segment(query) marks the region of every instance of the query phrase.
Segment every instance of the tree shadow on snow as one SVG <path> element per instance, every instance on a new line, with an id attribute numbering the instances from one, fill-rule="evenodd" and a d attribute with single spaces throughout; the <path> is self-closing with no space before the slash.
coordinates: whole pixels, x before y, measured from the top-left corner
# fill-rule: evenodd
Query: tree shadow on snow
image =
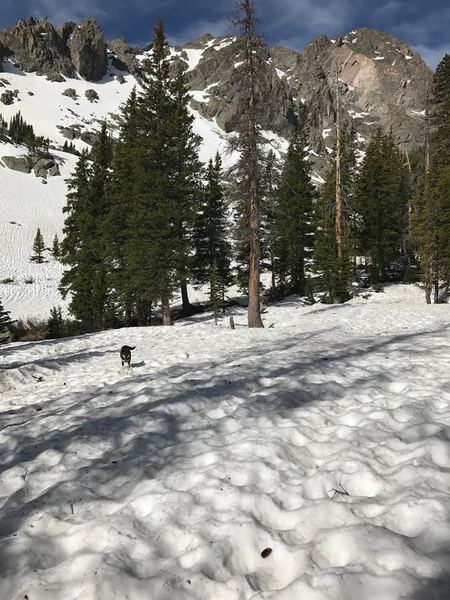
<path id="1" fill-rule="evenodd" d="M 3 505 L 0 520 L 0 576 L 14 572 L 14 553 L 9 552 L 8 536 L 13 536 L 34 513 L 45 511 L 71 523 L 83 516 L 83 506 L 104 499 L 117 503 L 125 502 L 137 482 L 155 478 L 163 471 L 177 464 L 186 468 L 189 444 L 202 439 L 203 432 L 213 430 L 226 445 L 226 435 L 221 432 L 219 423 L 206 415 L 210 411 L 228 405 L 230 398 L 239 398 L 237 418 L 271 416 L 288 419 L 295 410 L 309 403 L 335 400 L 361 391 L 365 387 L 392 381 L 391 365 L 386 360 L 392 351 L 403 353 L 410 359 L 424 356 L 419 340 L 436 335 L 436 331 L 373 339 L 361 338 L 337 342 L 318 354 L 311 352 L 315 336 L 327 334 L 323 331 L 278 339 L 273 347 L 267 347 L 267 338 L 239 355 L 226 354 L 226 371 L 224 359 L 196 362 L 191 360 L 154 371 L 135 373 L 109 386 L 94 386 L 62 395 L 61 399 L 41 403 L 39 414 L 32 404 L 0 414 L 9 418 L 8 433 L 15 440 L 14 451 L 0 462 L 0 476 L 16 466 L 23 481 Z M 36 495 L 30 493 L 27 484 L 37 467 L 50 470 L 55 456 L 67 464 L 67 479 L 58 478 Z M 117 350 L 98 350 L 87 354 L 86 359 Z M 424 587 L 423 595 L 414 596 L 414 600 L 433 600 Z M 79 352 L 66 360 L 78 360 Z M 195 414 L 197 419 L 190 424 L 188 418 Z M 436 600 L 450 599 L 441 594 Z M 45 461 L 50 452 L 50 462 L 48 467 Z M 447 350 L 446 339 L 441 346 Z M 31 538 L 29 544 L 40 542 Z M 284 363 L 288 351 L 290 360 Z M 205 379 L 205 371 L 212 375 Z"/>

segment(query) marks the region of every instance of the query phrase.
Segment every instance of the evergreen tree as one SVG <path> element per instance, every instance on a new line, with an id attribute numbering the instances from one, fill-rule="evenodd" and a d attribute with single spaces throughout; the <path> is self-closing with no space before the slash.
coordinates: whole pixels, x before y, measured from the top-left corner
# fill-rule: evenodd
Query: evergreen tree
<path id="1" fill-rule="evenodd" d="M 257 20 L 255 4 L 252 0 L 236 0 L 236 15 L 234 22 L 241 32 L 240 49 L 243 56 L 243 74 L 241 83 L 244 99 L 238 136 L 238 142 L 240 154 L 238 169 L 239 190 L 242 197 L 241 221 L 239 229 L 244 236 L 240 241 L 245 240 L 248 251 L 247 257 L 248 273 L 248 309 L 247 314 L 249 327 L 263 328 L 261 316 L 260 291 L 261 231 L 260 226 L 261 212 L 260 208 L 261 150 L 261 138 L 258 125 L 258 105 L 259 97 L 257 91 L 257 55 L 263 46 L 262 42 L 256 31 Z"/>
<path id="2" fill-rule="evenodd" d="M 351 282 L 352 266 L 351 257 L 354 253 L 353 244 L 353 219 L 354 187 L 356 164 L 354 137 L 352 131 L 346 131 L 341 136 L 341 194 L 343 206 L 343 237 L 340 257 L 336 243 L 336 164 L 334 163 L 327 175 L 319 196 L 316 206 L 316 238 L 314 252 L 314 261 L 315 269 L 321 276 L 323 286 L 326 291 L 328 302 L 344 302 L 350 298 L 352 289 Z"/>
<path id="3" fill-rule="evenodd" d="M 201 138 L 193 133 L 194 116 L 188 112 L 190 99 L 183 70 L 179 70 L 171 85 L 174 104 L 173 133 L 173 172 L 175 211 L 175 231 L 174 241 L 176 245 L 177 277 L 180 286 L 184 313 L 188 313 L 191 309 L 187 291 L 188 270 L 189 258 L 193 250 L 193 236 L 198 204 L 201 194 L 201 189 L 199 177 L 202 166 L 198 158 L 198 148 L 200 144 Z"/>
<path id="4" fill-rule="evenodd" d="M 45 244 L 44 239 L 39 228 L 38 227 L 34 240 L 33 245 L 33 249 L 34 255 L 30 259 L 30 260 L 39 264 L 42 264 L 44 261 L 43 253 L 46 248 Z"/>
<path id="5" fill-rule="evenodd" d="M 10 342 L 12 338 L 11 327 L 13 323 L 9 316 L 10 312 L 5 310 L 0 299 L 0 344 L 7 343 L 5 342 Z"/>
<path id="6" fill-rule="evenodd" d="M 116 258 L 118 293 L 127 305 L 127 314 L 134 313 L 139 324 L 146 324 L 150 317 L 152 307 L 158 300 L 162 304 L 164 325 L 171 323 L 169 302 L 176 288 L 182 286 L 183 299 L 187 304 L 186 285 L 188 260 L 192 250 L 192 234 L 197 198 L 200 167 L 197 156 L 199 138 L 192 133 L 193 117 L 189 114 L 187 89 L 183 74 L 172 75 L 168 58 L 168 49 L 162 23 L 160 21 L 155 30 L 151 57 L 146 62 L 141 84 L 143 90 L 130 99 L 124 117 L 126 125 L 135 135 L 134 143 L 129 140 L 127 131 L 123 128 L 115 163 L 112 188 L 112 210 L 115 220 L 120 213 L 118 190 L 132 186 L 130 198 L 131 204 L 126 220 L 125 231 L 109 244 Z M 120 183 L 118 173 L 124 166 L 124 160 L 133 161 L 133 180 Z"/>
<path id="7" fill-rule="evenodd" d="M 5 141 L 7 140 L 8 130 L 8 125 L 4 118 L 0 114 L 0 141 Z"/>
<path id="8" fill-rule="evenodd" d="M 396 146 L 391 135 L 385 135 L 378 129 L 369 145 L 360 170 L 356 185 L 355 204 L 359 218 L 359 224 L 357 235 L 360 253 L 368 258 L 371 279 L 374 284 L 401 277 L 405 269 L 404 240 L 406 234 L 409 190 L 409 175 L 404 163 L 403 157 Z"/>
<path id="9" fill-rule="evenodd" d="M 152 296 L 146 296 L 144 290 L 138 288 L 137 283 L 131 275 L 129 262 L 127 256 L 127 245 L 130 235 L 130 218 L 136 206 L 137 198 L 137 184 L 139 177 L 139 171 L 143 163 L 142 149 L 140 143 L 141 131 L 136 90 L 134 87 L 127 101 L 121 108 L 119 119 L 120 127 L 119 138 L 115 145 L 109 193 L 110 207 L 106 225 L 106 233 L 105 237 L 109 268 L 109 287 L 113 290 L 114 298 L 118 312 L 124 319 L 126 324 L 130 325 L 134 323 L 147 324 L 151 314 L 152 302 L 156 299 Z"/>
<path id="10" fill-rule="evenodd" d="M 105 123 L 89 156 L 83 152 L 73 175 L 68 181 L 69 192 L 67 198 L 67 205 L 64 210 L 66 217 L 64 229 L 64 238 L 61 244 L 61 261 L 68 266 L 62 277 L 60 288 L 64 298 L 71 291 L 70 311 L 89 330 L 101 329 L 113 321 L 114 311 L 108 291 L 106 239 L 106 225 L 109 209 L 107 192 L 112 158 L 112 142 L 107 131 Z"/>
<path id="11" fill-rule="evenodd" d="M 221 183 L 222 173 L 220 157 L 217 153 L 214 163 L 211 159 L 207 168 L 205 184 L 194 230 L 194 243 L 195 251 L 192 268 L 195 281 L 201 284 L 209 282 L 211 291 L 214 287 L 214 293 L 220 293 L 223 302 L 225 287 L 231 283 L 231 248 L 227 240 L 227 222 L 224 195 Z M 215 281 L 213 286 L 212 280 L 213 276 Z"/>
<path id="12" fill-rule="evenodd" d="M 289 147 L 281 177 L 278 192 L 278 200 L 275 212 L 274 226 L 275 230 L 275 261 L 277 276 L 282 290 L 288 289 L 292 292 L 303 294 L 305 290 L 306 272 L 306 267 L 311 256 L 313 244 L 313 207 L 314 191 L 310 179 L 310 166 L 304 149 L 307 144 L 305 120 L 303 119 Z"/>
<path id="13" fill-rule="evenodd" d="M 276 157 L 274 152 L 271 149 L 265 158 L 261 186 L 261 234 L 262 254 L 263 260 L 268 261 L 268 267 L 271 273 L 271 281 L 273 291 L 276 287 L 275 258 L 275 234 L 274 225 L 277 199 L 278 187 L 280 175 Z"/>
<path id="14" fill-rule="evenodd" d="M 50 312 L 50 317 L 48 321 L 48 326 L 47 339 L 55 339 L 63 337 L 65 333 L 64 328 L 64 321 L 62 315 L 62 311 L 60 306 L 56 307 L 53 307 Z"/>
<path id="15" fill-rule="evenodd" d="M 9 134 L 12 141 L 18 144 L 26 144 L 27 146 L 34 147 L 35 142 L 35 138 L 34 131 L 32 125 L 27 124 L 19 111 L 10 121 L 9 128 Z"/>
<path id="16" fill-rule="evenodd" d="M 61 250 L 60 247 L 60 243 L 57 234 L 55 234 L 52 244 L 51 254 L 55 260 L 59 259 Z"/>
<path id="17" fill-rule="evenodd" d="M 431 302 L 432 290 L 435 303 L 439 301 L 439 287 L 441 282 L 447 290 L 450 284 L 450 193 L 449 181 L 450 151 L 450 56 L 446 55 L 439 64 L 434 77 L 429 104 L 429 121 L 430 129 L 425 146 L 425 156 L 423 172 L 413 199 L 411 221 L 413 240 L 419 260 L 422 280 L 425 285 L 425 294 L 427 303 Z"/>
<path id="18" fill-rule="evenodd" d="M 450 163 L 450 55 L 446 54 L 438 65 L 434 76 L 430 100 L 430 124 L 431 128 L 430 141 L 430 157 L 431 167 L 437 170 L 444 168 Z"/>
<path id="19" fill-rule="evenodd" d="M 222 312 L 224 304 L 223 293 L 223 283 L 220 276 L 218 268 L 216 263 L 214 263 L 210 272 L 209 282 L 210 290 L 210 306 L 214 316 L 215 324 L 217 325 L 220 313 Z"/>

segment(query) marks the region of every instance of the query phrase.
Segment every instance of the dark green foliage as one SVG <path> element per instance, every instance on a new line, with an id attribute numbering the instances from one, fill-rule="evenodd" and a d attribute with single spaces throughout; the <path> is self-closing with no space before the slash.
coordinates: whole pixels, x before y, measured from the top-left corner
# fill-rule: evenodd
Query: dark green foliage
<path id="1" fill-rule="evenodd" d="M 110 170 L 112 159 L 112 142 L 104 124 L 89 156 L 85 152 L 81 155 L 74 173 L 68 181 L 69 192 L 65 209 L 66 216 L 64 230 L 64 238 L 61 244 L 61 261 L 68 266 L 62 277 L 60 288 L 64 298 L 71 291 L 70 312 L 90 330 L 100 329 L 106 326 L 113 318 L 107 283 L 106 240 L 105 231 L 109 207 L 107 189 L 110 177 Z"/>
<path id="2" fill-rule="evenodd" d="M 50 312 L 50 317 L 48 321 L 48 330 L 47 337 L 50 339 L 62 338 L 65 334 L 65 330 L 64 321 L 62 314 L 61 307 L 60 306 L 56 307 L 53 307 Z"/>
<path id="3" fill-rule="evenodd" d="M 223 300 L 225 287 L 231 283 L 231 272 L 230 268 L 231 256 L 231 248 L 227 240 L 227 231 L 226 210 L 223 190 L 221 183 L 222 174 L 220 157 L 216 155 L 215 161 L 209 162 L 206 174 L 206 179 L 195 224 L 193 237 L 195 252 L 192 264 L 192 269 L 195 282 L 201 284 L 210 283 L 211 290 L 214 286 L 215 293 L 220 293 Z M 212 280 L 213 272 L 215 281 L 213 286 Z"/>
<path id="4" fill-rule="evenodd" d="M 360 254 L 368 258 L 370 275 L 373 283 L 383 282 L 402 278 L 406 264 L 404 244 L 406 234 L 409 190 L 409 177 L 404 158 L 397 148 L 391 135 L 383 135 L 379 129 L 369 145 L 356 183 L 355 205 L 358 215 L 357 236 Z"/>
<path id="5" fill-rule="evenodd" d="M 223 290 L 223 283 L 216 263 L 214 263 L 210 271 L 209 275 L 210 297 L 210 306 L 214 316 L 215 323 L 217 324 L 220 315 L 223 310 L 224 305 Z"/>
<path id="6" fill-rule="evenodd" d="M 76 155 L 79 155 L 79 153 L 75 146 L 73 142 L 69 142 L 65 141 L 63 145 L 63 151 L 69 153 Z"/>
<path id="7" fill-rule="evenodd" d="M 12 141 L 18 144 L 26 144 L 27 146 L 34 147 L 35 141 L 35 136 L 33 126 L 26 123 L 19 111 L 11 120 L 9 126 L 9 135 Z"/>
<path id="8" fill-rule="evenodd" d="M 450 163 L 450 55 L 446 54 L 437 66 L 434 77 L 430 100 L 430 121 L 431 129 L 430 142 L 431 166 L 436 169 L 441 169 Z"/>
<path id="9" fill-rule="evenodd" d="M 278 190 L 278 199 L 274 217 L 274 224 L 275 238 L 274 245 L 276 274 L 281 288 L 297 293 L 303 294 L 305 290 L 306 268 L 312 255 L 313 239 L 313 207 L 314 191 L 310 179 L 310 168 L 304 148 L 307 144 L 306 140 L 305 119 L 301 117 L 301 125 L 295 137 L 289 147 Z"/>
<path id="10" fill-rule="evenodd" d="M 58 259 L 59 259 L 61 251 L 60 244 L 57 234 L 56 233 L 52 243 L 51 255 L 57 260 Z"/>
<path id="11" fill-rule="evenodd" d="M 39 228 L 38 228 L 34 239 L 33 246 L 33 250 L 34 254 L 30 258 L 31 261 L 41 264 L 44 262 L 44 258 L 43 253 L 46 248 L 45 244 L 44 239 Z"/>
<path id="12" fill-rule="evenodd" d="M 186 82 L 181 71 L 174 77 L 171 73 L 163 27 L 161 21 L 155 29 L 152 55 L 146 62 L 142 80 L 142 90 L 138 95 L 134 90 L 123 110 L 120 137 L 116 150 L 110 191 L 111 201 L 108 250 L 113 268 L 112 275 L 117 302 L 127 322 L 149 324 L 153 307 L 157 302 L 170 299 L 175 289 L 187 280 L 189 258 L 192 253 L 192 237 L 198 199 L 201 167 L 197 157 L 199 138 L 192 133 L 193 117 L 189 114 Z"/>
<path id="13" fill-rule="evenodd" d="M 272 284 L 273 291 L 276 287 L 275 266 L 275 232 L 274 225 L 277 200 L 278 188 L 280 176 L 279 167 L 275 154 L 271 149 L 265 158 L 261 182 L 261 249 L 263 266 L 265 263 L 271 272 Z"/>
<path id="14" fill-rule="evenodd" d="M 12 337 L 11 331 L 11 327 L 13 323 L 9 316 L 10 312 L 5 310 L 0 299 L 0 344 L 2 344 L 11 341 Z"/>
<path id="15" fill-rule="evenodd" d="M 450 284 L 450 56 L 446 55 L 437 67 L 431 93 L 429 110 L 431 127 L 429 148 L 425 147 L 422 174 L 418 182 L 412 201 L 411 226 L 413 243 L 419 260 L 421 278 L 425 285 L 426 301 L 430 304 L 432 291 L 434 289 L 434 302 L 439 302 L 439 287 L 441 283 L 447 288 Z M 425 159 L 427 150 L 429 154 L 429 161 Z"/>
<path id="16" fill-rule="evenodd" d="M 316 237 L 314 251 L 314 269 L 319 274 L 322 289 L 326 292 L 326 301 L 331 302 L 344 302 L 351 298 L 352 290 L 352 275 L 353 271 L 352 258 L 354 254 L 354 185 L 356 173 L 356 162 L 353 131 L 346 131 L 341 136 L 341 175 L 342 197 L 344 209 L 344 236 L 341 255 L 339 258 L 336 243 L 336 167 L 334 163 L 328 174 L 320 192 L 316 207 Z"/>
<path id="17" fill-rule="evenodd" d="M 8 124 L 4 118 L 0 114 L 0 141 L 5 141 L 7 140 L 8 132 Z"/>

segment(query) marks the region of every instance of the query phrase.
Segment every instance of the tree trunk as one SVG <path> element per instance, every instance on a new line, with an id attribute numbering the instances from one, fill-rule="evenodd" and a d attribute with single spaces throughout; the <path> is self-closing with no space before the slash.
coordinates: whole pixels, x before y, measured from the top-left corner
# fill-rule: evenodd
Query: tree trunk
<path id="1" fill-rule="evenodd" d="M 438 280 L 434 280 L 433 282 L 434 296 L 434 302 L 435 304 L 439 303 L 439 282 Z"/>
<path id="2" fill-rule="evenodd" d="M 163 299 L 161 303 L 162 314 L 163 320 L 163 325 L 166 326 L 171 326 L 172 324 L 172 317 L 170 305 L 168 299 Z"/>
<path id="3" fill-rule="evenodd" d="M 182 280 L 180 284 L 181 289 L 182 305 L 182 309 L 183 313 L 186 317 L 193 313 L 192 312 L 193 308 L 192 305 L 189 300 L 188 293 L 187 284 L 186 280 Z"/>
<path id="4" fill-rule="evenodd" d="M 248 192 L 249 222 L 249 273 L 248 296 L 248 326 L 261 328 L 263 325 L 260 312 L 260 257 L 261 253 L 260 234 L 260 222 L 258 188 L 258 161 L 256 105 L 255 70 L 252 41 L 254 22 L 254 7 L 251 2 L 243 2 L 245 14 L 244 21 L 246 50 L 246 61 L 249 89 L 249 97 L 247 111 L 247 144 L 248 148 L 247 165 L 247 172 L 249 188 Z"/>
<path id="5" fill-rule="evenodd" d="M 276 286 L 276 280 L 274 266 L 274 254 L 272 248 L 270 251 L 270 255 L 271 275 L 271 282 L 272 290 L 275 290 Z"/>
<path id="6" fill-rule="evenodd" d="M 342 192 L 341 169 L 341 155 L 340 106 L 338 79 L 337 77 L 336 86 L 337 107 L 336 120 L 336 183 L 335 196 L 336 200 L 335 209 L 335 233 L 336 253 L 339 260 L 342 256 L 343 226 L 343 213 Z"/>

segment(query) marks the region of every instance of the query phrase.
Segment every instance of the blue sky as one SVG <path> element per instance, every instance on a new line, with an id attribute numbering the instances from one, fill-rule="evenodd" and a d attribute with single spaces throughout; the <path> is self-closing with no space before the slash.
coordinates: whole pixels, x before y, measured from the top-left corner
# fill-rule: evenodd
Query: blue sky
<path id="1" fill-rule="evenodd" d="M 416 51 L 420 52 L 430 66 L 434 67 L 446 52 L 450 54 L 450 0 L 368 0 L 255 0 L 261 19 L 260 28 L 268 45 L 282 44 L 299 50 L 320 33 L 331 36 L 364 26 L 375 27 L 391 33 L 404 40 Z M 0 14 L 0 28 L 12 26 L 19 18 L 31 15 L 37 17 L 47 16 L 56 26 L 67 20 L 78 20 L 88 15 L 94 16 L 103 28 L 108 39 L 124 35 L 130 43 L 141 46 L 149 42 L 154 22 L 161 16 L 164 20 L 169 39 L 177 43 L 187 42 L 206 32 L 218 35 L 230 33 L 229 15 L 233 12 L 234 0 L 21 0 L 2 0 Z"/>

